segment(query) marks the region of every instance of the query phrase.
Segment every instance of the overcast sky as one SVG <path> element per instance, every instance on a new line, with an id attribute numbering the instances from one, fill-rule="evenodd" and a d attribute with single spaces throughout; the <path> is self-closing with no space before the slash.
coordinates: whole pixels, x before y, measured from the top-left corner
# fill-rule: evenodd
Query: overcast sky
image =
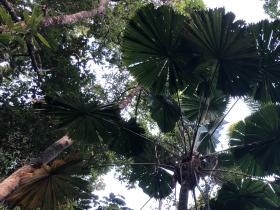
<path id="1" fill-rule="evenodd" d="M 263 19 L 268 19 L 268 16 L 264 12 L 263 7 L 263 2 L 259 0 L 204 0 L 204 2 L 208 8 L 225 7 L 226 11 L 230 11 L 234 13 L 237 19 L 243 19 L 248 23 L 257 22 Z M 138 189 L 132 189 L 128 191 L 125 186 L 125 183 L 120 183 L 118 180 L 114 179 L 113 172 L 111 172 L 103 177 L 107 187 L 105 191 L 99 192 L 99 194 L 101 197 L 105 195 L 107 196 L 111 192 L 125 196 L 125 200 L 128 207 L 132 208 L 135 210 L 140 210 L 144 203 L 150 198 L 143 193 L 141 189 L 137 188 Z M 249 110 L 246 107 L 242 101 L 239 101 L 235 106 L 235 107 L 227 117 L 226 120 L 231 122 L 240 120 L 249 114 Z M 155 201 L 150 201 L 148 205 L 141 210 L 150 210 L 154 207 L 158 205 Z"/>

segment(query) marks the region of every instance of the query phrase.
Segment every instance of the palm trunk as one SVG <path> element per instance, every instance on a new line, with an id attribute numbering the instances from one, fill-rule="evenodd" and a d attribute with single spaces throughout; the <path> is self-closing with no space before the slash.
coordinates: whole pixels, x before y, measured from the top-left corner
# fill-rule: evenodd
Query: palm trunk
<path id="1" fill-rule="evenodd" d="M 186 183 L 182 182 L 181 185 L 179 196 L 178 210 L 187 210 L 188 208 L 188 197 L 189 189 Z"/>
<path id="2" fill-rule="evenodd" d="M 158 210 L 162 210 L 162 205 L 163 203 L 161 198 L 159 201 Z"/>
<path id="3" fill-rule="evenodd" d="M 8 177 L 1 182 L 0 185 L 0 202 L 4 201 L 13 191 L 19 187 L 23 178 L 31 175 L 35 169 L 40 167 L 42 164 L 46 164 L 53 160 L 63 151 L 71 145 L 72 145 L 73 141 L 66 135 L 51 145 L 38 157 L 32 160 L 31 163 L 25 165 L 17 170 Z"/>

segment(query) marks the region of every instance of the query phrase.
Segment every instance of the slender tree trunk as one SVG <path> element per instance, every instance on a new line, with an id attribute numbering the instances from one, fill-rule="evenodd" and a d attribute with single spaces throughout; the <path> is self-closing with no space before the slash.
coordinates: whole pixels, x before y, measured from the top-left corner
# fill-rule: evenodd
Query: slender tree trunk
<path id="1" fill-rule="evenodd" d="M 188 199 L 189 189 L 186 183 L 182 182 L 181 185 L 179 196 L 178 210 L 187 210 L 188 208 Z"/>
<path id="2" fill-rule="evenodd" d="M 17 170 L 8 177 L 1 182 L 0 185 L 0 202 L 4 201 L 6 197 L 10 195 L 16 189 L 19 187 L 23 178 L 30 175 L 35 169 L 39 168 L 42 164 L 46 164 L 53 160 L 62 152 L 70 146 L 74 142 L 66 135 L 51 145 L 38 157 L 34 159 L 28 164 L 25 165 Z"/>
<path id="3" fill-rule="evenodd" d="M 158 210 L 162 210 L 162 206 L 163 202 L 161 198 L 159 201 Z"/>

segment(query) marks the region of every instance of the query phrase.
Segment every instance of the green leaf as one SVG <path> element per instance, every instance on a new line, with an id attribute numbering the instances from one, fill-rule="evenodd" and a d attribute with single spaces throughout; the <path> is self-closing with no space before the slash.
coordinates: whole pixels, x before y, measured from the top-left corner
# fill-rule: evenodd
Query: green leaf
<path id="1" fill-rule="evenodd" d="M 164 96 L 152 96 L 149 101 L 151 101 L 149 106 L 151 113 L 151 117 L 156 121 L 162 132 L 169 132 L 173 130 L 177 121 L 179 120 L 180 116 L 180 109 L 176 102 L 169 98 Z"/>
<path id="2" fill-rule="evenodd" d="M 41 34 L 37 32 L 36 34 L 36 38 L 37 36 L 41 42 L 46 46 L 50 48 L 51 48 L 48 42 Z"/>
<path id="3" fill-rule="evenodd" d="M 209 122 L 207 123 L 214 121 L 220 117 L 226 109 L 229 100 L 228 96 L 223 94 L 222 91 L 217 90 L 207 95 L 203 93 L 198 94 L 194 94 L 190 96 L 187 95 L 183 97 L 181 101 L 181 105 L 184 117 L 193 122 L 201 118 L 201 122 Z"/>
<path id="4" fill-rule="evenodd" d="M 234 130 L 230 133 L 230 144 L 232 148 L 233 154 L 235 159 L 240 162 L 241 168 L 244 172 L 256 175 L 272 174 L 278 168 L 280 159 L 280 155 L 279 151 L 280 147 L 280 106 L 270 104 L 265 106 L 236 125 Z"/>
<path id="5" fill-rule="evenodd" d="M 215 152 L 216 146 L 217 148 L 218 143 L 220 143 L 219 138 L 219 133 L 221 129 L 219 128 L 215 130 L 216 127 L 220 121 L 220 118 L 218 118 L 218 120 L 202 126 L 199 129 L 199 134 L 200 134 L 199 138 L 197 142 L 197 151 L 201 153 L 202 154 L 207 154 Z"/>
<path id="6" fill-rule="evenodd" d="M 145 145 L 145 149 L 142 154 L 133 158 L 135 163 L 144 163 L 140 164 L 132 165 L 132 170 L 130 176 L 130 182 L 138 182 L 138 184 L 146 194 L 157 199 L 161 199 L 164 198 L 172 193 L 173 184 L 172 183 L 172 175 L 168 173 L 165 169 L 157 165 L 158 161 L 163 164 L 162 158 L 163 159 L 167 160 L 170 155 L 164 148 L 159 145 L 155 146 L 157 145 L 150 143 Z M 157 155 L 155 154 L 155 150 L 157 150 Z M 155 163 L 154 165 L 150 163 Z"/>
<path id="7" fill-rule="evenodd" d="M 13 38 L 11 34 L 5 33 L 1 33 L 0 36 L 0 43 L 4 44 L 5 45 L 9 44 L 9 43 Z"/>
<path id="8" fill-rule="evenodd" d="M 144 151 L 145 145 L 148 140 L 146 140 L 145 136 L 145 132 L 143 128 L 142 128 L 137 124 L 135 119 L 131 119 L 127 122 L 123 122 L 121 125 L 120 132 L 117 138 L 115 138 L 109 146 L 109 149 L 117 153 L 118 154 L 123 155 L 128 158 L 136 156 L 140 154 Z"/>
<path id="9" fill-rule="evenodd" d="M 277 207 L 277 198 L 275 194 L 269 185 L 257 180 L 241 179 L 237 179 L 232 183 L 225 183 L 222 187 L 218 192 L 217 200 L 210 201 L 211 209 L 220 210 L 253 210 L 257 208 L 265 209 L 273 207 Z"/>
<path id="10" fill-rule="evenodd" d="M 128 69 L 140 84 L 147 88 L 151 88 L 155 94 L 163 93 L 166 89 L 173 93 L 182 87 L 184 75 L 186 75 L 187 69 L 183 67 L 189 59 L 186 53 L 188 49 L 184 47 L 183 40 L 180 35 L 185 19 L 185 17 L 175 13 L 169 6 L 162 6 L 156 9 L 151 3 L 137 11 L 136 15 L 131 19 L 125 31 L 123 41 L 121 48 L 123 55 L 123 60 Z"/>
<path id="11" fill-rule="evenodd" d="M 52 209 L 57 210 L 60 204 L 66 203 L 70 199 L 79 199 L 81 195 L 86 192 L 90 196 L 91 191 L 89 182 L 82 178 L 84 174 L 80 174 L 83 163 L 82 159 L 77 158 L 77 156 L 73 157 L 70 156 L 63 160 L 56 160 L 50 165 L 44 165 L 40 168 L 35 170 L 32 175 L 32 176 L 24 178 L 23 185 L 7 198 L 7 202 L 11 205 L 11 207 L 19 206 L 23 209 L 29 210 L 33 210 L 39 208 L 42 210 L 48 210 Z"/>
<path id="12" fill-rule="evenodd" d="M 250 26 L 250 30 L 256 42 L 257 49 L 260 60 L 260 65 L 259 65 L 257 82 L 254 84 L 253 91 L 253 95 L 254 99 L 264 102 L 270 102 L 268 101 L 276 102 L 280 102 L 280 71 L 279 73 L 280 63 L 279 57 L 280 51 L 279 41 L 280 33 L 279 29 L 280 25 L 280 21 L 278 20 L 271 22 L 264 20 L 256 24 Z"/>
<path id="13" fill-rule="evenodd" d="M 98 143 L 102 142 L 109 143 L 115 135 L 118 135 L 119 129 L 119 125 L 120 120 L 119 109 L 116 105 L 112 104 L 106 105 L 101 105 L 94 101 L 88 102 L 83 99 L 84 98 L 72 97 L 61 97 L 53 99 L 50 99 L 46 108 L 48 113 L 55 116 L 59 120 L 58 125 L 60 129 L 66 129 L 69 134 L 71 138 L 89 143 Z"/>
<path id="14" fill-rule="evenodd" d="M 9 13 L 1 6 L 0 7 L 0 17 L 4 24 L 8 26 L 8 28 L 12 28 L 14 24 L 14 23 Z"/>
<path id="15" fill-rule="evenodd" d="M 246 32 L 246 24 L 242 21 L 235 21 L 235 15 L 232 13 L 226 13 L 224 8 L 219 8 L 217 9 L 210 9 L 206 11 L 194 11 L 191 15 L 191 21 L 186 26 L 184 32 L 188 45 L 201 60 L 195 68 L 199 68 L 203 65 L 203 71 L 208 70 L 205 80 L 217 85 L 213 85 L 227 94 L 236 95 L 243 95 L 249 93 L 251 81 L 256 77 L 255 70 L 258 64 L 258 60 L 257 53 L 254 41 Z"/>

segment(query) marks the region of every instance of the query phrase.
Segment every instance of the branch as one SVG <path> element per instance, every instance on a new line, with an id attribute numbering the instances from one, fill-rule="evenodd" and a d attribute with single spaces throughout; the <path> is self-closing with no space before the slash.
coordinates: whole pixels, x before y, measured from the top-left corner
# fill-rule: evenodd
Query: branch
<path id="1" fill-rule="evenodd" d="M 75 23 L 84 19 L 90 18 L 98 15 L 102 15 L 104 13 L 106 4 L 108 0 L 100 0 L 98 7 L 88 11 L 82 11 L 72 14 L 67 15 L 63 15 L 47 17 L 43 18 L 39 24 L 40 27 L 44 28 L 52 26 L 59 25 L 71 24 Z"/>
<path id="2" fill-rule="evenodd" d="M 6 0 L 0 0 L 0 2 L 3 6 L 8 12 L 11 16 L 13 21 L 18 22 L 20 21 L 20 19 L 17 15 L 11 3 Z"/>
<path id="3" fill-rule="evenodd" d="M 56 158 L 59 154 L 70 146 L 74 142 L 66 135 L 51 145 L 43 152 L 37 158 L 33 159 L 30 163 L 25 165 L 17 170 L 8 177 L 1 182 L 0 185 L 0 202 L 2 202 L 12 193 L 19 187 L 20 187 L 24 178 L 31 175 L 34 171 L 35 169 L 39 167 L 43 164 L 46 164 L 50 162 Z"/>
<path id="4" fill-rule="evenodd" d="M 137 86 L 131 90 L 128 94 L 128 95 L 123 98 L 119 103 L 119 108 L 122 109 L 126 108 L 132 101 L 132 100 L 134 97 L 135 96 L 139 94 L 143 89 L 143 87 L 141 86 Z"/>
<path id="5" fill-rule="evenodd" d="M 41 81 L 42 83 L 42 78 L 40 72 L 41 68 L 38 65 L 38 63 L 34 54 L 34 51 L 33 46 L 30 41 L 26 41 L 27 48 L 29 56 L 31 59 L 31 63 L 32 67 L 36 73 L 38 77 L 39 85 L 37 86 L 40 86 Z"/>
<path id="6" fill-rule="evenodd" d="M 53 26 L 71 24 L 77 23 L 79 21 L 90 18 L 95 16 L 104 14 L 105 8 L 106 5 L 109 0 L 100 0 L 98 7 L 87 11 L 82 11 L 75 13 L 66 15 L 50 16 L 45 17 L 41 20 L 39 24 L 39 28 L 45 28 Z M 22 28 L 26 28 L 27 26 L 28 25 L 24 21 L 20 21 L 19 17 L 16 15 L 15 11 L 10 3 L 6 0 L 0 0 L 0 1 L 6 10 L 8 11 L 12 18 L 14 22 L 19 22 L 19 24 Z M 4 26 L 0 26 L 0 33 L 5 32 L 11 32 L 7 26 L 3 25 Z"/>

